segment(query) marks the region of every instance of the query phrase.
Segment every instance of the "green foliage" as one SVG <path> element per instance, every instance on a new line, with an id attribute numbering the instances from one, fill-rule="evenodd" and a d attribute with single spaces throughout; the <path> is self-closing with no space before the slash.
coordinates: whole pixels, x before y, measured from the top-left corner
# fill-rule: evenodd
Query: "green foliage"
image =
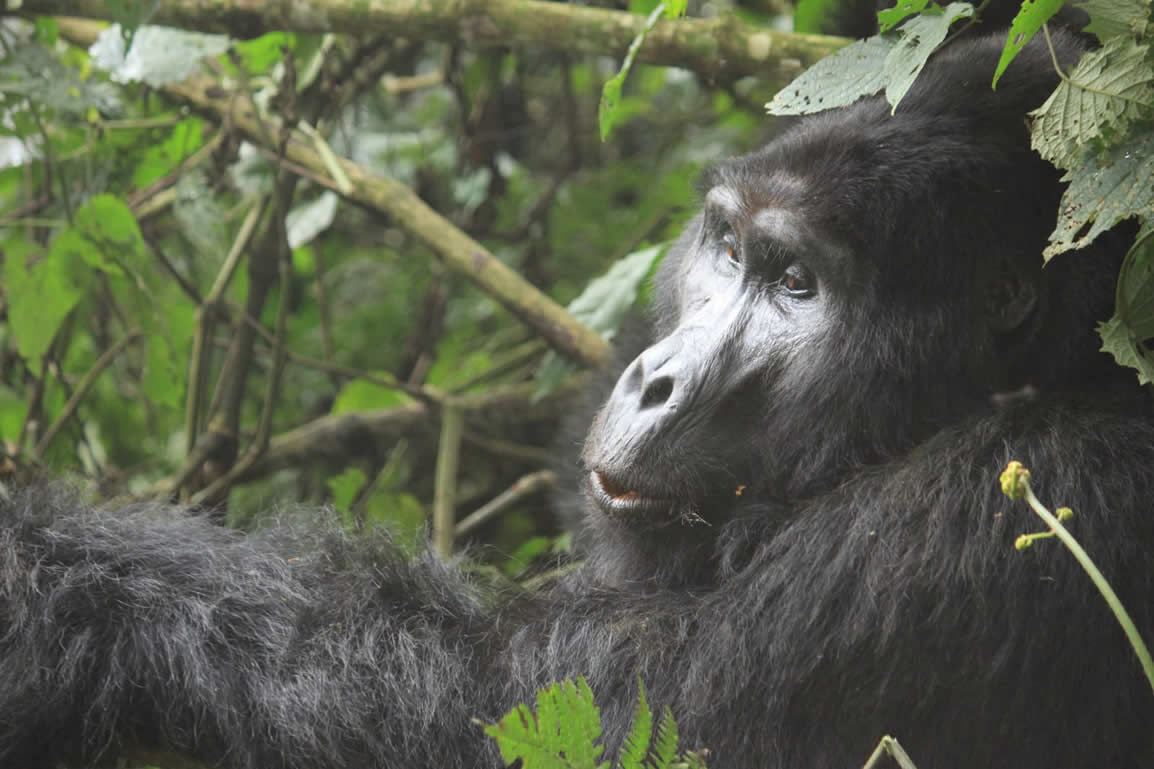
<path id="1" fill-rule="evenodd" d="M 520 704 L 496 724 L 484 725 L 484 731 L 496 740 L 503 758 L 508 764 L 520 759 L 522 769 L 609 769 L 611 763 L 600 759 L 604 749 L 598 742 L 602 733 L 599 710 L 594 701 L 594 696 L 584 677 L 570 679 L 556 683 L 538 692 L 536 713 L 526 704 Z M 638 706 L 616 767 L 622 769 L 706 769 L 702 757 L 690 750 L 680 757 L 677 752 L 679 738 L 676 725 L 669 709 L 665 708 L 654 740 L 653 718 L 643 685 L 639 680 Z"/>
<path id="2" fill-rule="evenodd" d="M 255 454 L 258 468 L 229 494 L 233 522 L 256 523 L 250 513 L 281 500 L 329 504 L 351 532 L 387 525 L 405 542 L 419 540 L 434 493 L 435 419 L 392 382 L 404 382 L 430 404 L 454 389 L 498 404 L 468 413 L 456 498 L 461 518 L 544 466 L 563 399 L 528 400 L 545 348 L 530 326 L 438 261 L 437 253 L 409 232 L 407 217 L 341 203 L 339 194 L 238 135 L 209 112 L 193 111 L 167 88 L 185 75 L 209 77 L 274 127 L 287 114 L 316 128 L 333 154 L 412 186 L 429 205 L 563 305 L 623 256 L 669 239 L 685 220 L 694 175 L 706 160 L 747 150 L 763 126 L 731 96 L 673 69 L 632 66 L 613 115 L 614 135 L 598 143 L 598 96 L 605 78 L 603 57 L 558 57 L 542 49 L 455 50 L 433 40 L 384 41 L 371 50 L 353 36 L 274 33 L 243 40 L 147 26 L 154 0 L 119 0 L 115 29 L 76 20 L 10 20 L 0 61 L 0 387 L 0 439 L 20 467 L 40 463 L 87 477 L 105 493 L 154 494 L 174 479 L 209 430 L 224 438 L 211 473 L 192 472 L 181 493 L 192 496 L 212 477 Z M 517 574 L 546 558 L 563 558 L 540 494 L 507 509 L 484 530 L 494 547 L 477 549 L 498 572 Z M 589 313 L 612 335 L 622 310 L 645 299 L 643 264 Z M 659 9 L 667 20 L 685 14 L 680 0 Z M 292 259 L 280 251 L 281 224 L 287 233 Z M 648 15 L 660 4 L 644 0 L 634 10 Z M 63 407 L 86 381 L 88 387 L 66 413 Z"/>
<path id="3" fill-rule="evenodd" d="M 1138 44 L 1130 38 L 1110 38 L 1102 48 L 1085 54 L 1074 69 L 1059 85 L 1043 106 L 1033 112 L 1032 142 L 1034 149 L 1057 166 L 1068 170 L 1077 166 L 1087 151 L 1106 139 L 1115 144 L 1127 136 L 1132 123 L 1142 119 L 1154 109 L 1154 69 L 1149 62 L 1149 46 Z"/>
<path id="4" fill-rule="evenodd" d="M 1047 258 L 1087 245 L 1099 235 L 1123 220 L 1136 216 L 1147 222 L 1154 213 L 1154 133 L 1144 132 L 1099 153 L 1088 154 L 1082 165 L 1070 171 L 1065 178 L 1071 182 L 1063 197 L 1057 224 L 1044 253 Z"/>
<path id="5" fill-rule="evenodd" d="M 603 141 L 608 138 L 613 128 L 622 118 L 621 111 L 622 89 L 636 56 L 649 32 L 663 16 L 668 20 L 673 20 L 685 14 L 688 0 L 672 0 L 655 4 L 644 0 L 631 4 L 631 10 L 637 11 L 644 7 L 648 15 L 644 27 L 631 43 L 618 73 L 603 85 L 598 113 L 600 134 Z M 652 9 L 647 7 L 652 4 Z"/>
<path id="6" fill-rule="evenodd" d="M 1076 5 L 1090 16 L 1089 30 L 1099 38 L 1102 47 L 1084 54 L 1043 105 L 1032 113 L 1031 145 L 1043 157 L 1067 171 L 1064 180 L 1069 182 L 1058 210 L 1056 226 L 1042 255 L 1046 259 L 1081 248 L 1124 220 L 1137 219 L 1146 234 L 1154 224 L 1154 31 L 1150 0 L 1086 0 Z M 773 114 L 804 114 L 849 104 L 858 98 L 883 90 L 895 109 L 930 53 L 944 41 L 951 21 L 973 15 L 970 7 L 955 3 L 943 10 L 925 0 L 904 0 L 895 8 L 878 14 L 884 33 L 848 46 L 815 65 L 775 96 L 766 108 Z M 1142 235 L 1130 252 L 1120 273 L 1115 316 L 1099 326 L 1104 348 L 1121 364 L 1135 368 L 1142 383 L 1154 383 L 1154 358 L 1147 344 L 1154 338 L 1154 292 L 1150 278 L 1148 234 Z M 1025 0 L 1016 16 L 991 83 L 993 88 L 1011 61 L 1063 6 L 1063 0 Z"/>
<path id="7" fill-rule="evenodd" d="M 651 272 L 655 263 L 667 247 L 667 243 L 643 249 L 629 255 L 612 265 L 607 273 L 589 283 L 584 292 L 571 302 L 566 309 L 608 340 L 613 339 L 628 311 L 635 305 L 641 283 Z M 542 396 L 554 390 L 575 369 L 575 365 L 551 351 L 542 363 L 537 379 L 537 395 Z"/>
<path id="8" fill-rule="evenodd" d="M 1112 354 L 1119 364 L 1133 368 L 1138 372 L 1139 381 L 1144 384 L 1154 383 L 1154 359 L 1145 343 L 1154 338 L 1154 225 L 1148 224 L 1126 256 L 1119 278 L 1114 317 L 1098 326 L 1098 330 L 1103 342 L 1102 351 Z"/>
<path id="9" fill-rule="evenodd" d="M 1043 25 L 1061 9 L 1067 0 L 1024 0 L 1018 13 L 1013 20 L 1006 44 L 995 71 L 993 82 L 995 86 L 1009 64 L 1036 33 L 1041 29 Z"/>
<path id="10" fill-rule="evenodd" d="M 843 0 L 797 0 L 793 17 L 793 27 L 796 32 L 808 34 L 821 34 L 829 31 L 828 26 L 830 19 L 836 19 L 839 12 L 844 5 Z"/>
<path id="11" fill-rule="evenodd" d="M 900 28 L 849 45 L 811 67 L 786 88 L 781 90 L 766 107 L 771 114 L 780 115 L 808 114 L 847 105 L 862 97 L 884 89 L 887 100 L 895 110 L 934 51 L 945 39 L 953 22 L 973 16 L 973 7 L 968 3 L 957 2 L 944 7 L 932 5 L 907 20 Z M 895 23 L 915 12 L 902 8 L 895 11 L 888 19 Z"/>

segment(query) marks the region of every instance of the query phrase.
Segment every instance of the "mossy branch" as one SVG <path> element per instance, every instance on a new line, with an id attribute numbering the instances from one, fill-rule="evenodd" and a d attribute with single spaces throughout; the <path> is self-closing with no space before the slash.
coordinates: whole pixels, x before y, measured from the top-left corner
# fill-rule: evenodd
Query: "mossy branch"
<path id="1" fill-rule="evenodd" d="M 150 22 L 209 32 L 227 33 L 237 37 L 254 37 L 272 30 L 362 35 L 376 32 L 415 39 L 438 40 L 475 48 L 529 45 L 577 54 L 623 56 L 646 22 L 644 16 L 620 11 L 535 0 L 445 0 L 423 3 L 400 0 L 213 0 L 158 0 Z M 714 18 L 657 22 L 638 54 L 638 62 L 681 67 L 721 81 L 751 75 L 771 80 L 786 80 L 850 41 L 843 38 L 787 33 L 747 24 L 730 14 Z M 117 17 L 118 0 L 24 0 L 20 11 L 30 14 L 60 14 L 108 20 Z"/>

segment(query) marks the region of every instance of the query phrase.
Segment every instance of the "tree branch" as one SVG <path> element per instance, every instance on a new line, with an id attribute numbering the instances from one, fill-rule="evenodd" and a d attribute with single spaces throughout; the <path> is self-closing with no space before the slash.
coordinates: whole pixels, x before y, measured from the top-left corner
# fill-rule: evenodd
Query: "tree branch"
<path id="1" fill-rule="evenodd" d="M 237 37 L 254 37 L 272 30 L 362 35 L 376 32 L 410 38 L 438 40 L 471 47 L 531 45 L 578 54 L 622 56 L 645 23 L 644 15 L 537 0 L 444 0 L 422 3 L 398 0 L 192 0 L 159 0 L 150 21 L 189 29 L 230 34 Z M 647 37 L 637 57 L 640 62 L 686 68 L 713 79 L 726 80 L 748 75 L 784 80 L 851 41 L 829 36 L 791 34 L 749 25 L 730 15 L 715 18 L 659 21 Z M 31 14 L 61 14 L 101 19 L 115 18 L 118 0 L 24 0 L 20 11 Z"/>
<path id="2" fill-rule="evenodd" d="M 344 158 L 333 158 L 352 186 L 345 192 L 332 178 L 327 164 L 313 141 L 296 129 L 289 133 L 282 146 L 269 146 L 270 134 L 281 133 L 275 116 L 258 116 L 252 111 L 251 100 L 239 99 L 212 78 L 199 76 L 163 86 L 161 92 L 185 102 L 214 121 L 226 122 L 250 141 L 312 172 L 314 181 L 324 184 L 351 201 L 383 213 L 441 255 L 449 267 L 467 277 L 548 341 L 558 352 L 585 365 L 595 367 L 608 358 L 609 344 L 597 334 L 425 203 L 405 185 L 388 177 L 374 175 Z M 78 44 L 91 44 L 100 31 L 92 24 L 73 21 L 61 25 L 61 35 Z"/>

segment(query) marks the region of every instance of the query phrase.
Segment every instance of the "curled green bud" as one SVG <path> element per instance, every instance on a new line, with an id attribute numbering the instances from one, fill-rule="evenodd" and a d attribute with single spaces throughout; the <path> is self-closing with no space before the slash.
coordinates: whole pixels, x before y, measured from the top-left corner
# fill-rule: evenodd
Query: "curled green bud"
<path id="1" fill-rule="evenodd" d="M 1015 460 L 1010 462 L 1000 477 L 1000 483 L 1003 493 L 1012 500 L 1023 499 L 1026 495 L 1028 482 L 1030 475 L 1029 471 L 1023 467 L 1021 463 Z"/>
<path id="2" fill-rule="evenodd" d="M 1067 507 L 1060 507 L 1055 510 L 1056 517 L 1059 521 L 1064 522 L 1071 519 L 1074 514 L 1071 508 Z"/>
<path id="3" fill-rule="evenodd" d="M 1029 535 L 1023 534 L 1016 539 L 1014 545 L 1017 550 L 1022 551 L 1030 547 L 1033 543 L 1034 538 Z"/>

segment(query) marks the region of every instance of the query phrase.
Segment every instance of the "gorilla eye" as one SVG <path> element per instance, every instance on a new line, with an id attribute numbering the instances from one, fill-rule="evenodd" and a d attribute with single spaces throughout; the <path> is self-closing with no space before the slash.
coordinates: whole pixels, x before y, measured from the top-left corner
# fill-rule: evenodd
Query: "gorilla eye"
<path id="1" fill-rule="evenodd" d="M 741 265 L 741 258 L 739 246 L 735 235 L 730 231 L 725 234 L 722 239 L 723 250 L 727 258 L 733 265 Z"/>
<path id="2" fill-rule="evenodd" d="M 815 282 L 811 273 L 802 265 L 795 263 L 786 268 L 780 280 L 780 284 L 792 297 L 805 298 L 812 296 L 815 292 Z"/>

